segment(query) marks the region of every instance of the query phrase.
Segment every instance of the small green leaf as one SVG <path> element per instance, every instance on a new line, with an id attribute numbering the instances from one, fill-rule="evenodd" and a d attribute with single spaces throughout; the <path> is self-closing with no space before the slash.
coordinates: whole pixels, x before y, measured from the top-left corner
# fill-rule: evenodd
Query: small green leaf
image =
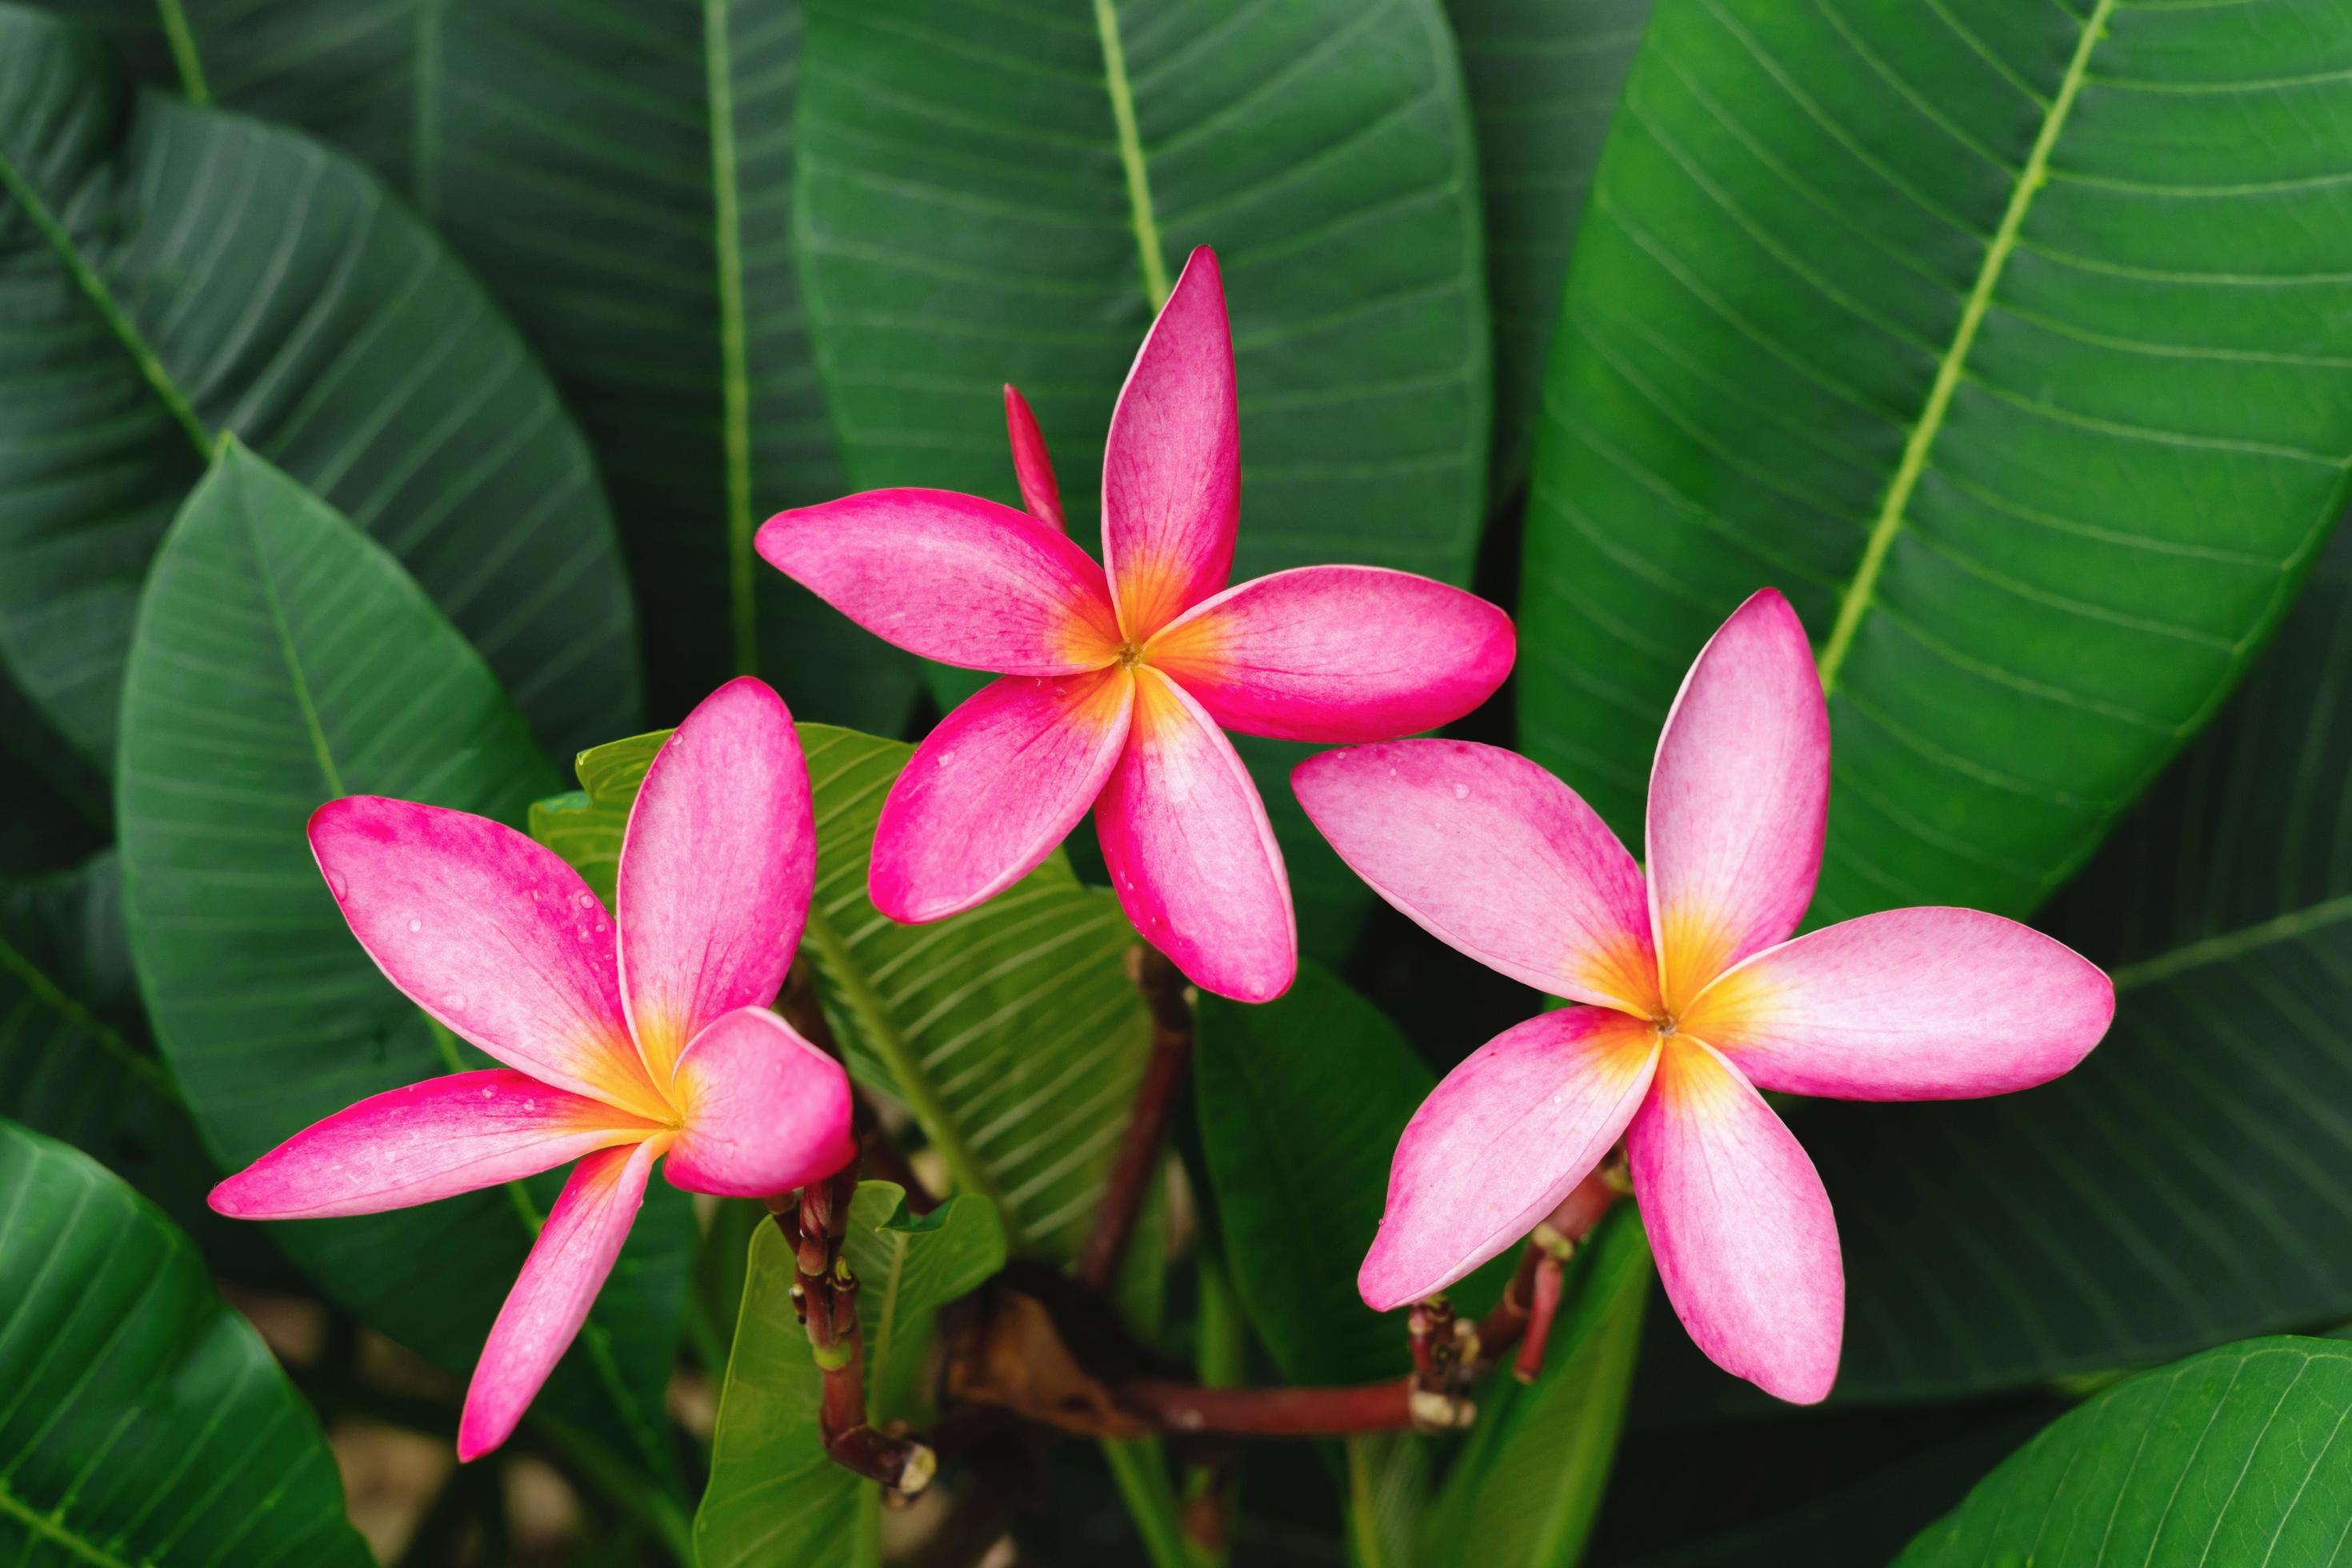
<path id="1" fill-rule="evenodd" d="M 747 1283 L 714 1431 L 710 1480 L 695 1521 L 694 1537 L 703 1568 L 789 1563 L 800 1568 L 872 1563 L 878 1560 L 878 1489 L 832 1462 L 824 1450 L 817 1417 L 823 1380 L 789 1296 L 798 1272 L 792 1250 L 776 1226 L 761 1225 L 752 1238 Z M 992 1205 L 976 1195 L 959 1195 L 922 1217 L 908 1214 L 901 1187 L 884 1182 L 864 1182 L 852 1202 L 843 1251 L 859 1281 L 857 1306 L 864 1343 L 869 1417 L 877 1424 L 924 1414 L 919 1379 L 940 1308 L 972 1290 L 1004 1266 L 1005 1236 Z"/>
<path id="2" fill-rule="evenodd" d="M 818 842 L 817 887 L 803 946 L 815 963 L 825 1009 L 861 1084 L 905 1103 L 961 1188 L 993 1199 L 1017 1247 L 1065 1260 L 1074 1256 L 1091 1219 L 1149 1048 L 1149 1021 L 1124 963 L 1138 940 L 1108 889 L 1081 888 L 1060 853 L 981 909 L 926 926 L 901 926 L 881 916 L 866 896 L 867 864 L 881 803 L 913 750 L 907 744 L 818 724 L 799 726 L 812 780 Z M 576 764 L 583 791 L 538 803 L 532 830 L 592 879 L 610 879 L 635 792 L 667 731 L 628 738 L 583 752 Z"/>
<path id="3" fill-rule="evenodd" d="M 1573 1259 L 1541 1373 L 1532 1385 L 1520 1385 L 1507 1374 L 1481 1385 L 1478 1421 L 1423 1522 L 1417 1563 L 1430 1568 L 1480 1568 L 1503 1563 L 1532 1568 L 1567 1568 L 1580 1561 L 1598 1514 L 1622 1426 L 1653 1270 L 1649 1247 L 1632 1204 L 1622 1202 Z"/>
<path id="4" fill-rule="evenodd" d="M 144 595 L 126 679 L 118 811 L 131 948 L 157 1039 L 207 1144 L 225 1168 L 238 1168 L 300 1129 L 366 1096 L 487 1060 L 458 1047 L 389 985 L 347 928 L 309 849 L 304 824 L 324 800 L 360 792 L 420 800 L 512 822 L 555 781 L 489 668 L 391 556 L 289 479 L 232 441 L 165 537 Z M 273 1236 L 333 1297 L 391 1335 L 456 1372 L 468 1372 L 563 1173 L 499 1190 L 380 1215 L 279 1224 Z M 668 1467 L 663 1403 L 693 1237 L 686 1195 L 655 1182 L 619 1265 L 543 1400 L 579 1425 L 625 1430 L 645 1464 Z"/>
<path id="5" fill-rule="evenodd" d="M 368 1568 L 373 1558 L 347 1519 L 336 1466 L 313 1415 L 253 1329 L 216 1296 L 197 1250 L 152 1207 L 86 1155 L 2 1120 L 0 1126 L 0 1543 L 17 1563 L 100 1565 L 274 1563 L 316 1568 Z"/>
<path id="6" fill-rule="evenodd" d="M 2130 1378 L 2056 1421 L 1988 1476 L 1950 1515 L 1921 1534 L 1897 1561 L 1897 1568 L 1970 1568 L 1988 1563 L 2032 1564 L 2033 1568 L 2099 1568 L 2111 1564 L 2321 1564 L 2337 1560 L 2352 1509 L 2352 1445 L 2340 1440 L 2352 1414 L 2352 1346 L 2332 1340 L 2279 1337 L 2242 1342 Z"/>

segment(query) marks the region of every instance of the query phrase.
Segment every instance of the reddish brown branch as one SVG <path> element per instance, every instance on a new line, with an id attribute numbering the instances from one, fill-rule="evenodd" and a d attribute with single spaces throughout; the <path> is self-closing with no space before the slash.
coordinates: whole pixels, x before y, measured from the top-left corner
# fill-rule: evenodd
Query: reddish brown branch
<path id="1" fill-rule="evenodd" d="M 858 1183 L 858 1163 L 855 1159 L 842 1171 L 792 1195 L 768 1199 L 769 1207 L 793 1248 L 798 1277 L 793 1293 L 821 1373 L 820 1431 L 828 1454 L 835 1462 L 906 1497 L 923 1490 L 936 1471 L 936 1458 L 929 1447 L 907 1437 L 877 1431 L 868 1424 L 864 1379 L 865 1359 L 856 1308 L 857 1281 L 841 1250 L 850 1205 Z"/>
<path id="2" fill-rule="evenodd" d="M 1483 1363 L 1490 1365 L 1534 1332 L 1534 1321 L 1539 1310 L 1545 1318 L 1531 1361 L 1523 1354 L 1517 1368 L 1523 1378 L 1531 1380 L 1540 1363 L 1543 1338 L 1549 1331 L 1550 1312 L 1557 1310 L 1559 1268 L 1605 1216 L 1612 1205 L 1630 1191 L 1622 1164 L 1614 1155 L 1580 1183 L 1530 1237 L 1513 1279 L 1497 1305 L 1476 1327 L 1477 1352 Z M 1539 1295 L 1546 1288 L 1538 1278 L 1548 1259 L 1552 1263 L 1555 1278 L 1549 1308 L 1539 1306 Z"/>
<path id="3" fill-rule="evenodd" d="M 1413 1426 L 1413 1391 L 1410 1378 L 1352 1387 L 1279 1388 L 1233 1388 L 1202 1386 L 1175 1380 L 1135 1379 L 1118 1385 L 1116 1394 L 1121 1405 L 1160 1429 L 1173 1433 L 1282 1436 L 1323 1436 L 1408 1429 Z"/>
<path id="4" fill-rule="evenodd" d="M 1129 971 L 1153 1020 L 1151 1047 L 1104 1195 L 1076 1263 L 1076 1279 L 1096 1290 L 1107 1289 L 1116 1276 L 1160 1157 L 1175 1103 L 1189 1070 L 1193 1045 L 1193 1021 L 1181 973 L 1158 950 L 1142 944 L 1130 951 Z"/>
<path id="5" fill-rule="evenodd" d="M 868 1173 L 903 1187 L 911 1212 L 927 1214 L 938 1202 L 894 1141 L 865 1091 L 852 1082 L 853 1129 L 858 1143 L 860 1162 Z M 846 1065 L 847 1058 L 832 1029 L 816 990 L 814 967 L 804 953 L 794 960 L 774 1007 L 803 1038 Z"/>

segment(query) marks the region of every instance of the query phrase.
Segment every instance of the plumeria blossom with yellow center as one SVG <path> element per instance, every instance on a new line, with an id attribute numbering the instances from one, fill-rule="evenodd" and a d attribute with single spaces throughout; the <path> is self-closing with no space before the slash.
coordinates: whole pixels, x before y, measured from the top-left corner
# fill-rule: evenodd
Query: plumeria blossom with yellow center
<path id="1" fill-rule="evenodd" d="M 576 1163 L 490 1332 L 465 1399 L 457 1448 L 467 1461 L 504 1442 L 583 1324 L 625 1239 L 656 1160 L 672 1184 L 691 1192 L 754 1198 L 782 1193 L 838 1171 L 853 1155 L 850 1089 L 842 1067 L 771 1011 L 803 931 L 814 884 L 814 836 L 808 775 L 789 712 L 772 690 L 748 677 L 719 689 L 681 724 L 653 761 L 628 817 L 612 914 L 567 863 L 521 833 L 475 815 L 382 797 L 349 796 L 322 805 L 309 825 L 312 851 L 351 930 L 394 985 L 447 1028 L 508 1066 L 458 1073 L 371 1097 L 303 1131 L 214 1189 L 211 1206 L 233 1218 L 285 1219 L 362 1215 L 426 1203 Z"/>
<path id="2" fill-rule="evenodd" d="M 757 536 L 762 557 L 878 636 L 929 659 L 1003 675 L 949 715 L 919 748 L 884 804 L 870 863 L 869 893 L 881 912 L 905 923 L 935 921 L 982 903 L 1041 864 L 1092 806 L 1112 882 L 1135 928 L 1203 988 L 1256 1002 L 1286 990 L 1297 972 L 1297 938 L 1286 874 L 1259 795 L 1224 731 L 1317 742 L 1382 741 L 1451 722 L 1485 700 L 1509 673 L 1516 640 L 1505 613 L 1461 589 L 1402 572 L 1351 565 L 1307 566 L 1229 586 L 1242 480 L 1234 364 L 1223 284 L 1213 253 L 1195 251 L 1141 346 L 1110 420 L 1103 470 L 1103 563 L 1066 537 L 1051 461 L 1025 402 L 1007 387 L 1006 411 L 1026 513 L 968 494 L 910 489 L 871 491 L 771 518 Z"/>
<path id="3" fill-rule="evenodd" d="M 1803 627 L 1780 595 L 1765 589 L 1737 611 L 1699 654 L 1668 716 L 1655 755 L 1647 808 L 1647 874 L 1579 795 L 1535 763 L 1496 747 L 1412 740 L 1317 755 L 1295 771 L 1297 795 L 1336 849 L 1382 897 L 1441 940 L 1506 975 L 1580 1004 L 1506 1030 L 1452 1071 L 1410 1121 L 1395 1154 L 1384 1217 L 1358 1279 L 1363 1300 L 1382 1311 L 1441 1290 L 1531 1231 L 1623 1138 L 1636 1196 L 1667 1296 L 1697 1345 L 1720 1366 L 1793 1403 L 1823 1399 L 1834 1381 L 1842 1341 L 1844 1277 L 1831 1203 L 1811 1163 L 1759 1089 L 1875 1101 L 1970 1098 L 2031 1088 L 2070 1070 L 2103 1037 L 2115 1009 L 2109 977 L 2060 942 L 2010 920 L 1960 908 L 1914 908 L 1867 915 L 1791 939 L 1811 900 L 1822 852 L 1830 773 L 1828 715 Z"/>

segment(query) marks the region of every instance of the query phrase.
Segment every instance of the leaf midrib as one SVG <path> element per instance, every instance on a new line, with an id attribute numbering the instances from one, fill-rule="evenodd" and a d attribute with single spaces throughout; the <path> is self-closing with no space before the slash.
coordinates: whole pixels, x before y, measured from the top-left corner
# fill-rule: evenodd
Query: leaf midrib
<path id="1" fill-rule="evenodd" d="M 739 179 L 734 136 L 730 47 L 726 0 L 704 0 L 704 49 L 714 202 L 713 234 L 719 321 L 728 574 L 736 673 L 754 674 L 759 667 L 753 576 L 748 333 L 741 242 Z"/>
<path id="2" fill-rule="evenodd" d="M 1104 59 L 1106 88 L 1111 108 L 1144 291 L 1154 313 L 1163 308 L 1171 288 L 1150 187 L 1149 172 L 1140 141 L 1131 86 L 1126 68 L 1119 19 L 1113 0 L 1094 0 L 1094 17 Z"/>
<path id="3" fill-rule="evenodd" d="M 2117 0 L 2096 0 L 2019 176 L 1961 311 L 1952 340 L 1941 358 L 1919 419 L 1913 427 L 1867 540 L 1854 575 L 1841 596 L 1838 612 L 1817 661 L 1823 694 L 1833 692 L 1862 617 L 1871 606 L 1885 559 L 1906 520 L 1910 500 L 1946 418 L 1964 365 L 2035 195 L 2047 181 L 2048 163 Z"/>
<path id="4" fill-rule="evenodd" d="M 2248 925 L 2190 942 L 2144 960 L 2111 970 L 2110 976 L 2118 992 L 2167 978 L 2184 971 L 2240 957 L 2352 920 L 2352 893 L 2346 893 Z"/>
<path id="5" fill-rule="evenodd" d="M 4 936 L 0 936 L 0 971 L 16 974 L 35 996 L 71 1025 L 95 1039 L 151 1089 L 170 1098 L 177 1094 L 167 1069 L 137 1049 L 117 1030 L 105 1023 Z"/>
<path id="6" fill-rule="evenodd" d="M 0 187 L 16 201 L 111 334 L 117 339 L 165 409 L 191 439 L 200 461 L 210 462 L 216 445 L 215 435 L 196 413 L 193 404 L 114 297 L 111 289 L 61 222 L 5 151 L 0 151 Z"/>

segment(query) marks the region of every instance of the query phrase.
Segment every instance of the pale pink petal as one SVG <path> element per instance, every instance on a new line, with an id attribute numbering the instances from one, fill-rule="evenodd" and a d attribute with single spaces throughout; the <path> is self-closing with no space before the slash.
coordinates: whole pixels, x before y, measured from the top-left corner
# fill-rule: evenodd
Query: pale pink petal
<path id="1" fill-rule="evenodd" d="M 1410 574 L 1361 565 L 1301 567 L 1235 585 L 1192 608 L 1154 636 L 1144 653 L 1150 663 L 1180 681 L 1223 727 L 1245 733 L 1312 742 L 1387 741 L 1449 722 L 1485 702 L 1509 673 L 1515 652 L 1514 627 L 1503 610 L 1463 590 Z"/>
<path id="2" fill-rule="evenodd" d="M 544 1081 L 655 1118 L 667 1107 L 631 1047 L 617 983 L 612 921 L 579 875 L 551 851 L 500 823 L 461 812 L 374 796 L 351 796 L 327 803 L 310 819 L 308 835 L 315 858 L 354 935 L 394 985 L 448 1029 L 500 1060 Z"/>
<path id="3" fill-rule="evenodd" d="M 1135 681 L 1126 669 L 1117 667 L 1093 674 L 1053 679 L 1006 677 L 983 689 L 949 715 L 919 747 L 891 789 L 880 814 L 869 868 L 869 892 L 876 908 L 893 920 L 912 923 L 937 920 L 974 907 L 1004 889 L 1044 861 L 1090 808 L 1122 752 L 1128 736 Z"/>
<path id="4" fill-rule="evenodd" d="M 871 632 L 908 651 L 951 665 L 1034 677 L 1072 674 L 1101 668 L 1116 659 L 1120 641 L 1102 568 L 1066 537 L 1036 526 L 1026 515 L 980 498 L 942 490 L 903 489 L 865 492 L 824 504 L 777 514 L 760 528 L 756 545 L 762 557 Z"/>
<path id="5" fill-rule="evenodd" d="M 792 1190 L 840 1170 L 855 1155 L 849 1081 L 840 1063 L 799 1036 L 784 1020 L 765 1007 L 745 1007 L 722 1016 L 696 1037 L 677 1061 L 675 1090 L 684 1123 L 664 1164 L 667 1179 L 684 1190 L 734 1197 L 765 1197 Z"/>
<path id="6" fill-rule="evenodd" d="M 1244 1001 L 1267 1001 L 1288 988 L 1297 968 L 1297 935 L 1286 870 L 1261 799 L 1234 747 L 1192 699 L 1167 679 L 1146 668 L 1138 669 L 1129 742 L 1098 798 L 1097 824 L 1108 870 L 1125 911 L 1139 931 L 1202 988 Z"/>
<path id="7" fill-rule="evenodd" d="M 1385 900 L 1444 942 L 1506 975 L 1549 994 L 1652 1016 L 1656 1010 L 1656 973 L 1643 880 L 1635 862 L 1593 811 L 1569 787 L 1531 761 L 1499 748 L 1464 741 L 1411 740 L 1319 754 L 1293 771 L 1294 790 L 1308 816 L 1343 859 Z"/>
<path id="8" fill-rule="evenodd" d="M 1045 442 L 1032 410 L 1016 387 L 1007 383 L 1003 388 L 1007 426 L 1018 483 L 1026 510 L 1031 517 L 1058 533 L 1066 533 L 1066 525 L 1058 495 L 1058 487 Z"/>
<path id="9" fill-rule="evenodd" d="M 1223 587 L 1230 570 L 1238 514 L 1240 475 L 1238 427 L 1231 340 L 1220 273 L 1212 250 L 1196 248 L 1140 348 L 1118 398 L 1109 426 L 1104 466 L 1103 556 L 1127 641 L 1140 643 L 1185 609 Z"/>
<path id="10" fill-rule="evenodd" d="M 1647 1100 L 1627 1131 L 1628 1152 L 1635 1193 L 1666 1294 L 1694 1341 L 1716 1363 L 1782 1399 L 1810 1405 L 1826 1396 L 1834 1380 L 1842 1342 L 1844 1287 L 1832 1208 L 1815 1169 L 1792 1134 L 1736 1068 L 1701 1043 L 1677 1039 L 1664 1052 Z"/>
<path id="11" fill-rule="evenodd" d="M 1412 1116 L 1396 1150 L 1381 1229 L 1358 1275 L 1360 1294 L 1375 1310 L 1387 1310 L 1441 1290 L 1526 1237 L 1606 1155 L 1642 1105 L 1658 1054 L 1658 1039 L 1646 1022 L 1607 1008 L 1574 1007 L 1541 1015 L 1497 1036 L 1451 1071 Z"/>
<path id="12" fill-rule="evenodd" d="M 457 1440 L 459 1460 L 469 1461 L 504 1443 L 584 1322 L 595 1297 L 609 1275 L 641 1205 L 651 1168 L 668 1141 L 665 1134 L 627 1147 L 604 1150 L 583 1158 L 554 1205 L 488 1335 L 466 1395 Z"/>
<path id="13" fill-rule="evenodd" d="M 617 868 L 616 893 L 621 988 L 633 1033 L 648 1071 L 661 1084 L 685 1044 L 719 1016 L 740 1006 L 770 1003 L 780 989 L 804 925 L 814 878 L 814 833 L 810 786 L 797 733 L 782 700 L 755 678 L 730 680 L 701 702 L 667 741 L 649 767 L 630 813 Z"/>
<path id="14" fill-rule="evenodd" d="M 659 1125 L 509 1069 L 488 1069 L 448 1076 L 372 1096 L 307 1128 L 214 1188 L 209 1200 L 215 1211 L 237 1219 L 283 1219 L 353 1215 L 406 1207 L 527 1177 L 616 1143 L 635 1142 L 662 1130 Z"/>
<path id="15" fill-rule="evenodd" d="M 1662 958 L 1665 1005 L 1677 1010 L 1729 964 L 1787 938 L 1798 926 L 1812 896 L 1823 847 L 1831 742 L 1823 698 L 1803 627 L 1781 595 L 1767 588 L 1751 596 L 1709 640 L 1686 677 L 1660 738 L 1648 799 L 1647 851 L 1654 937 Z"/>
<path id="16" fill-rule="evenodd" d="M 1682 1028 L 1724 1052 L 1756 1086 L 1768 1089 L 1854 1100 L 1956 1099 L 2010 1092 L 2046 1082 L 2074 1068 L 2103 1037 L 2114 1015 L 2114 987 L 2105 973 L 2062 943 L 2015 921 L 1969 909 L 1914 908 L 1873 914 L 1815 931 L 1755 955 L 1715 982 L 1683 1016 Z"/>

